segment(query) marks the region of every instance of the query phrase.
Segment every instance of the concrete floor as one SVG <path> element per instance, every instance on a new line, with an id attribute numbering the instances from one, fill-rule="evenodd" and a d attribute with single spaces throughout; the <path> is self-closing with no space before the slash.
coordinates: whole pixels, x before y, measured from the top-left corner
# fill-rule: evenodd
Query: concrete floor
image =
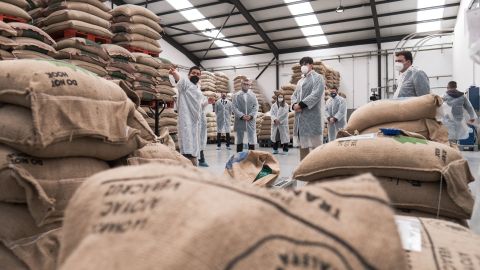
<path id="1" fill-rule="evenodd" d="M 224 143 L 221 150 L 216 150 L 216 145 L 208 145 L 205 154 L 206 159 L 210 167 L 206 168 L 208 170 L 216 174 L 222 174 L 226 163 L 231 156 L 231 155 L 235 154 L 235 146 L 232 147 L 232 150 L 227 150 Z M 293 171 L 299 163 L 299 150 L 295 148 L 290 148 L 288 155 L 275 155 L 279 161 L 281 166 L 281 175 L 278 181 L 291 178 Z M 471 190 L 475 197 L 480 197 L 480 152 L 462 151 L 464 157 L 468 160 L 472 173 L 477 181 L 471 183 L 470 186 Z M 474 211 L 472 218 L 469 222 L 471 229 L 480 235 L 480 199 L 476 201 Z M 272 151 L 272 148 L 260 148 L 256 150 L 268 151 Z"/>

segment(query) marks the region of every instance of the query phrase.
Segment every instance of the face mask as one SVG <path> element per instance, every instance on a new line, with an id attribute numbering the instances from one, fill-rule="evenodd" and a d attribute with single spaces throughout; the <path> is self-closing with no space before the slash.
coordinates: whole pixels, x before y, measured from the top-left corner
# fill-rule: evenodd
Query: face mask
<path id="1" fill-rule="evenodd" d="M 282 98 L 278 98 L 278 102 L 283 102 L 284 99 Z"/>
<path id="2" fill-rule="evenodd" d="M 222 96 L 222 99 L 226 99 L 226 96 Z"/>
<path id="3" fill-rule="evenodd" d="M 304 65 L 305 66 L 301 66 L 301 70 L 302 74 L 307 74 L 309 70 L 308 66 Z"/>
<path id="4" fill-rule="evenodd" d="M 200 78 L 197 76 L 192 76 L 191 75 L 190 80 L 193 84 L 197 84 L 199 82 Z"/>
<path id="5" fill-rule="evenodd" d="M 334 98 L 337 96 L 337 93 L 331 93 L 331 97 Z"/>
<path id="6" fill-rule="evenodd" d="M 395 70 L 401 72 L 399 71 L 403 70 L 404 66 L 402 63 L 396 62 L 395 62 L 394 66 Z"/>

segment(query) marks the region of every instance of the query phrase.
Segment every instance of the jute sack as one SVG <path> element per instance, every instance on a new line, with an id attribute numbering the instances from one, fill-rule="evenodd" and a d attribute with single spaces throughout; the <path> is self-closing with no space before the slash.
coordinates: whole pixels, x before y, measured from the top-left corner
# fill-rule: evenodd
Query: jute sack
<path id="1" fill-rule="evenodd" d="M 13 252 L 0 242 L 0 262 L 2 263 L 2 267 L 5 269 L 24 270 L 29 270 L 29 269 Z"/>
<path id="2" fill-rule="evenodd" d="M 128 4 L 126 5 L 122 5 L 115 8 L 110 12 L 112 16 L 116 17 L 118 16 L 122 16 L 131 17 L 137 15 L 141 16 L 139 17 L 144 17 L 157 22 L 159 21 L 159 17 L 154 13 L 148 9 L 137 5 Z"/>
<path id="3" fill-rule="evenodd" d="M 259 130 L 261 131 L 257 134 L 260 136 L 265 135 L 271 135 L 271 130 Z"/>
<path id="4" fill-rule="evenodd" d="M 119 59 L 123 59 L 131 62 L 135 62 L 136 61 L 136 57 L 130 52 L 124 48 L 120 46 L 113 44 L 102 44 L 101 46 L 107 53 L 110 57 Z"/>
<path id="5" fill-rule="evenodd" d="M 49 6 L 53 4 L 64 2 L 80 2 L 84 4 L 85 5 L 92 5 L 105 12 L 108 12 L 112 10 L 103 3 L 105 1 L 93 0 L 49 0 L 48 2 Z"/>
<path id="6" fill-rule="evenodd" d="M 421 180 L 425 182 L 434 182 L 445 181 L 448 194 L 455 204 L 463 209 L 472 209 L 474 201 L 467 184 L 474 180 L 467 162 L 459 151 L 447 145 L 416 138 L 404 136 L 389 137 L 373 134 L 367 134 L 353 137 L 342 138 L 318 147 L 307 156 L 294 171 L 293 178 L 303 181 L 320 181 L 326 178 L 354 175 L 362 173 L 369 172 L 377 176 L 398 178 L 408 180 Z"/>
<path id="7" fill-rule="evenodd" d="M 144 42 L 150 44 L 151 46 L 158 47 L 160 46 L 157 40 L 155 39 L 150 38 L 140 34 L 121 32 L 119 33 L 115 33 L 114 38 L 113 36 L 112 42 L 116 43 L 123 42 L 130 42 L 135 41 Z"/>
<path id="8" fill-rule="evenodd" d="M 133 34 L 137 34 L 142 35 L 155 40 L 161 39 L 161 35 L 158 32 L 151 28 L 146 25 L 140 24 L 134 24 L 123 22 L 119 23 L 115 23 L 111 25 L 111 31 L 114 33 L 118 33 L 123 32 Z"/>
<path id="9" fill-rule="evenodd" d="M 451 222 L 434 219 L 422 218 L 418 218 L 421 225 L 421 242 L 422 240 L 421 252 L 407 251 L 405 253 L 407 264 L 411 266 L 411 269 L 480 269 L 480 262 L 478 259 L 480 256 L 480 236 L 466 228 L 458 224 Z"/>
<path id="10" fill-rule="evenodd" d="M 31 50 L 43 53 L 45 54 L 50 53 L 55 53 L 56 51 L 53 47 L 36 39 L 23 37 L 12 37 L 11 40 L 17 44 L 14 47 L 14 49 L 19 50 Z"/>
<path id="11" fill-rule="evenodd" d="M 175 143 L 169 133 L 169 128 L 167 127 L 161 127 L 159 133 L 160 133 L 158 137 L 158 142 L 164 145 L 173 150 L 175 150 Z"/>
<path id="12" fill-rule="evenodd" d="M 112 58 L 109 64 L 109 67 L 113 68 L 120 69 L 127 73 L 126 76 L 134 78 L 133 77 L 132 73 L 136 72 L 135 71 L 135 68 L 132 62 L 130 62 L 127 60 L 116 57 L 112 57 Z"/>
<path id="13" fill-rule="evenodd" d="M 224 175 L 229 176 L 238 181 L 253 184 L 257 186 L 268 186 L 276 180 L 280 174 L 280 165 L 277 159 L 271 153 L 260 151 L 250 151 L 246 152 L 241 152 L 231 156 L 225 167 Z"/>
<path id="14" fill-rule="evenodd" d="M 15 30 L 17 34 L 16 36 L 19 37 L 23 37 L 32 38 L 38 40 L 51 46 L 55 46 L 57 44 L 56 43 L 49 35 L 39 28 L 25 23 L 12 22 L 8 24 Z"/>
<path id="15" fill-rule="evenodd" d="M 173 96 L 176 95 L 176 94 L 172 87 L 168 86 L 160 85 L 159 84 L 156 88 L 159 93 Z"/>
<path id="16" fill-rule="evenodd" d="M 17 6 L 23 9 L 27 9 L 29 5 L 27 1 L 25 0 L 4 0 L 3 2 L 9 3 L 13 5 Z"/>
<path id="17" fill-rule="evenodd" d="M 165 109 L 161 114 L 161 117 L 165 117 L 176 118 L 178 117 L 178 113 L 175 112 L 174 109 L 170 108 Z"/>
<path id="18" fill-rule="evenodd" d="M 74 48 L 91 53 L 97 55 L 106 61 L 110 61 L 110 57 L 108 53 L 104 47 L 100 45 L 95 42 L 82 38 L 67 38 L 69 39 L 64 39 L 58 42 L 55 48 L 58 50 L 61 50 L 67 48 Z"/>
<path id="19" fill-rule="evenodd" d="M 54 60 L 53 58 L 47 55 L 35 51 L 27 50 L 14 50 L 12 51 L 13 59 L 37 59 L 50 60 Z M 6 60 L 13 60 L 11 59 L 3 59 Z"/>
<path id="20" fill-rule="evenodd" d="M 156 69 L 160 68 L 161 64 L 162 64 L 161 60 L 153 57 L 147 54 L 134 52 L 131 54 L 136 58 L 136 62 L 153 68 Z"/>
<path id="21" fill-rule="evenodd" d="M 121 16 L 116 16 L 112 19 L 114 23 L 121 22 L 126 22 L 134 24 L 143 24 L 153 29 L 159 33 L 163 33 L 163 28 L 159 25 L 158 21 L 158 17 L 155 21 L 149 18 L 142 15 L 135 15 L 131 16 L 119 15 Z"/>
<path id="22" fill-rule="evenodd" d="M 136 130 L 140 131 L 140 135 L 139 133 L 140 138 L 142 138 L 144 142 L 146 142 L 150 143 L 156 141 L 157 137 L 149 126 L 145 119 L 142 115 L 138 110 L 134 110 L 133 117 L 128 120 L 127 123 L 128 126 L 131 127 Z M 139 148 L 143 147 L 143 145 L 139 147 Z"/>
<path id="23" fill-rule="evenodd" d="M 96 173 L 109 169 L 108 163 L 95 159 L 85 158 L 43 159 L 25 155 L 6 146 L 0 145 L 0 201 L 12 203 L 22 203 L 27 204 L 31 215 L 34 219 L 36 224 L 40 226 L 51 223 L 61 221 L 63 217 L 63 212 L 69 200 L 79 185 L 83 182 L 85 178 L 89 177 Z"/>
<path id="24" fill-rule="evenodd" d="M 224 269 L 272 269 L 296 267 L 299 257 L 304 258 L 306 264 L 313 265 L 321 263 L 325 269 L 407 269 L 393 217 L 386 195 L 373 177 L 366 175 L 348 181 L 308 186 L 294 192 L 284 191 L 271 191 L 240 183 L 232 183 L 225 179 L 198 168 L 152 164 L 138 167 L 125 167 L 98 174 L 87 181 L 74 196 L 68 208 L 64 224 L 59 263 L 61 270 L 94 269 L 115 270 L 132 269 L 195 269 L 199 270 Z M 354 231 L 351 224 L 356 224 Z"/>
<path id="25" fill-rule="evenodd" d="M 435 120 L 431 119 L 420 119 L 420 120 L 401 122 L 386 123 L 365 129 L 360 134 L 376 133 L 382 128 L 393 128 L 405 130 L 411 132 L 417 133 L 422 135 L 429 140 L 438 142 L 443 143 L 448 143 L 448 129 L 440 123 Z"/>
<path id="26" fill-rule="evenodd" d="M 100 78 L 85 70 L 60 61 L 16 60 L 16 61 L 0 61 L 0 101 L 30 108 L 36 136 L 34 141 L 29 141 L 30 145 L 46 146 L 52 143 L 67 140 L 78 137 L 86 137 L 91 136 L 112 143 L 123 144 L 129 140 L 126 122 L 132 118 L 135 110 L 134 104 L 125 102 L 128 98 L 122 89 L 114 83 Z M 35 73 L 25 73 L 24 70 L 35 70 Z M 56 119 L 53 125 L 51 119 Z"/>
<path id="27" fill-rule="evenodd" d="M 117 42 L 116 44 L 123 47 L 134 47 L 142 49 L 153 52 L 154 53 L 161 53 L 162 51 L 159 45 L 157 46 L 151 44 L 147 42 L 139 41 L 127 41 L 125 42 Z"/>
<path id="28" fill-rule="evenodd" d="M 55 59 L 64 59 L 79 60 L 85 62 L 86 62 L 105 68 L 108 64 L 108 62 L 101 58 L 97 55 L 78 49 L 74 48 L 67 48 L 57 51 L 57 52 L 55 56 Z"/>
<path id="29" fill-rule="evenodd" d="M 162 116 L 160 120 L 159 123 L 160 121 L 160 126 L 167 126 L 171 125 L 173 126 L 177 125 L 177 119 L 175 118 L 163 117 Z"/>
<path id="30" fill-rule="evenodd" d="M 350 117 L 345 129 L 351 133 L 357 130 L 360 132 L 371 127 L 386 123 L 412 121 L 422 119 L 435 119 L 437 115 L 437 110 L 443 102 L 441 97 L 432 94 L 422 96 L 396 100 L 382 100 L 371 102 L 355 110 Z"/>
<path id="31" fill-rule="evenodd" d="M 0 36 L 10 37 L 13 36 L 17 36 L 17 33 L 15 29 L 14 29 L 8 24 L 2 21 L 0 21 Z"/>
<path id="32" fill-rule="evenodd" d="M 122 80 L 112 80 L 112 81 L 120 86 L 124 91 L 127 95 L 130 100 L 134 103 L 136 107 L 140 106 L 140 99 L 138 95 L 133 91 L 132 87 L 129 86 L 128 83 Z"/>
<path id="33" fill-rule="evenodd" d="M 57 142 L 51 143 L 44 147 L 39 143 L 35 143 L 38 139 L 38 131 L 34 128 L 34 124 L 32 118 L 32 113 L 27 109 L 21 107 L 9 105 L 0 106 L 0 118 L 6 121 L 0 121 L 0 142 L 29 155 L 37 157 L 49 158 L 70 157 L 89 157 L 98 158 L 104 160 L 114 160 L 127 155 L 148 143 L 139 136 L 139 131 L 135 129 L 126 127 L 127 132 L 126 137 L 128 138 L 126 142 L 120 143 L 115 143 L 107 142 L 103 139 L 94 137 L 77 137 Z"/>
<path id="34" fill-rule="evenodd" d="M 89 33 L 103 37 L 110 38 L 110 40 L 113 36 L 113 33 L 109 30 L 105 28 L 100 27 L 96 25 L 77 20 L 69 20 L 63 22 L 52 24 L 44 27 L 44 29 L 47 33 L 51 35 L 63 30 L 70 29 L 74 29 L 83 32 Z"/>
<path id="35" fill-rule="evenodd" d="M 138 63 L 138 59 L 137 58 L 137 63 L 133 63 L 137 72 L 146 74 L 150 76 L 155 77 L 159 74 L 158 73 L 156 69 L 149 66 Z"/>
<path id="36" fill-rule="evenodd" d="M 11 53 L 7 51 L 0 49 L 0 60 L 13 60 L 17 57 Z"/>
<path id="37" fill-rule="evenodd" d="M 105 20 L 110 21 L 112 17 L 109 13 L 102 10 L 97 7 L 80 1 L 76 2 L 67 1 L 64 1 L 53 4 L 49 4 L 49 6 L 45 9 L 44 10 L 44 16 L 48 16 L 54 12 L 61 10 L 73 10 L 82 11 Z"/>
<path id="38" fill-rule="evenodd" d="M 404 209 L 395 208 L 395 214 L 399 216 L 403 216 L 419 218 L 424 218 L 437 219 L 452 222 L 463 226 L 464 227 L 469 228 L 468 222 L 466 220 L 449 218 L 444 216 L 438 216 L 435 214 L 428 213 L 419 211 L 418 210 Z"/>
<path id="39" fill-rule="evenodd" d="M 0 37 L 0 49 L 5 50 L 10 50 L 18 45 L 15 41 L 10 38 L 5 37 L 1 36 Z"/>
<path id="40" fill-rule="evenodd" d="M 23 9 L 20 7 L 7 3 L 5 1 L 1 1 L 3 2 L 0 2 L 0 14 L 4 15 L 8 15 L 16 17 L 19 17 L 28 21 L 32 20 L 31 16 Z"/>
<path id="41" fill-rule="evenodd" d="M 178 162 L 183 165 L 191 166 L 192 162 L 175 150 L 175 145 L 173 144 L 173 148 L 162 143 L 153 143 L 147 145 L 141 149 L 137 150 L 131 154 L 128 160 L 128 165 L 139 165 L 149 163 L 154 163 L 159 160 L 172 160 Z M 171 138 L 168 133 L 164 134 Z M 174 143 L 170 142 L 168 143 Z"/>
<path id="42" fill-rule="evenodd" d="M 64 60 L 67 62 L 74 65 L 82 68 L 96 74 L 97 75 L 101 77 L 104 77 L 108 75 L 108 74 L 107 70 L 103 67 L 89 62 L 78 60 Z"/>
<path id="43" fill-rule="evenodd" d="M 107 29 L 109 29 L 111 25 L 110 22 L 92 14 L 83 11 L 73 10 L 59 10 L 54 12 L 44 19 L 42 22 L 45 25 L 49 25 L 58 23 L 71 20 L 75 20 L 84 22 L 98 26 Z"/>

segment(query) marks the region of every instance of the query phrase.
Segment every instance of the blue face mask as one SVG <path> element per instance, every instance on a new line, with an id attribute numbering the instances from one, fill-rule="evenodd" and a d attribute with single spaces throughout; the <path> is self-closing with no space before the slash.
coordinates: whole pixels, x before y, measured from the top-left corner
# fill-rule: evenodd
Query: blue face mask
<path id="1" fill-rule="evenodd" d="M 332 98 L 335 98 L 337 95 L 337 93 L 332 93 L 330 94 Z"/>

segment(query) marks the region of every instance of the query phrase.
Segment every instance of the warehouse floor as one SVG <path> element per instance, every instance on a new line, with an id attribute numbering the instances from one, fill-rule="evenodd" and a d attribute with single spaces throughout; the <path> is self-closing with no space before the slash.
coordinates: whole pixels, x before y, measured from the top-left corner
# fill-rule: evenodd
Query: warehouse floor
<path id="1" fill-rule="evenodd" d="M 235 154 L 235 148 L 233 145 L 232 150 L 226 150 L 224 143 L 221 150 L 216 150 L 216 145 L 208 145 L 205 154 L 207 162 L 210 166 L 206 169 L 216 174 L 222 174 L 226 163 L 231 156 L 231 155 Z M 280 180 L 290 178 L 293 171 L 299 162 L 299 151 L 295 148 L 290 148 L 288 155 L 276 155 L 281 165 L 281 171 Z M 472 173 L 477 181 L 470 184 L 470 187 L 474 195 L 478 198 L 480 198 L 480 156 L 479 152 L 462 151 L 464 157 L 468 160 Z M 474 213 L 470 222 L 471 229 L 480 235 L 480 199 L 476 201 Z M 261 148 L 256 150 L 271 151 L 271 148 Z"/>

